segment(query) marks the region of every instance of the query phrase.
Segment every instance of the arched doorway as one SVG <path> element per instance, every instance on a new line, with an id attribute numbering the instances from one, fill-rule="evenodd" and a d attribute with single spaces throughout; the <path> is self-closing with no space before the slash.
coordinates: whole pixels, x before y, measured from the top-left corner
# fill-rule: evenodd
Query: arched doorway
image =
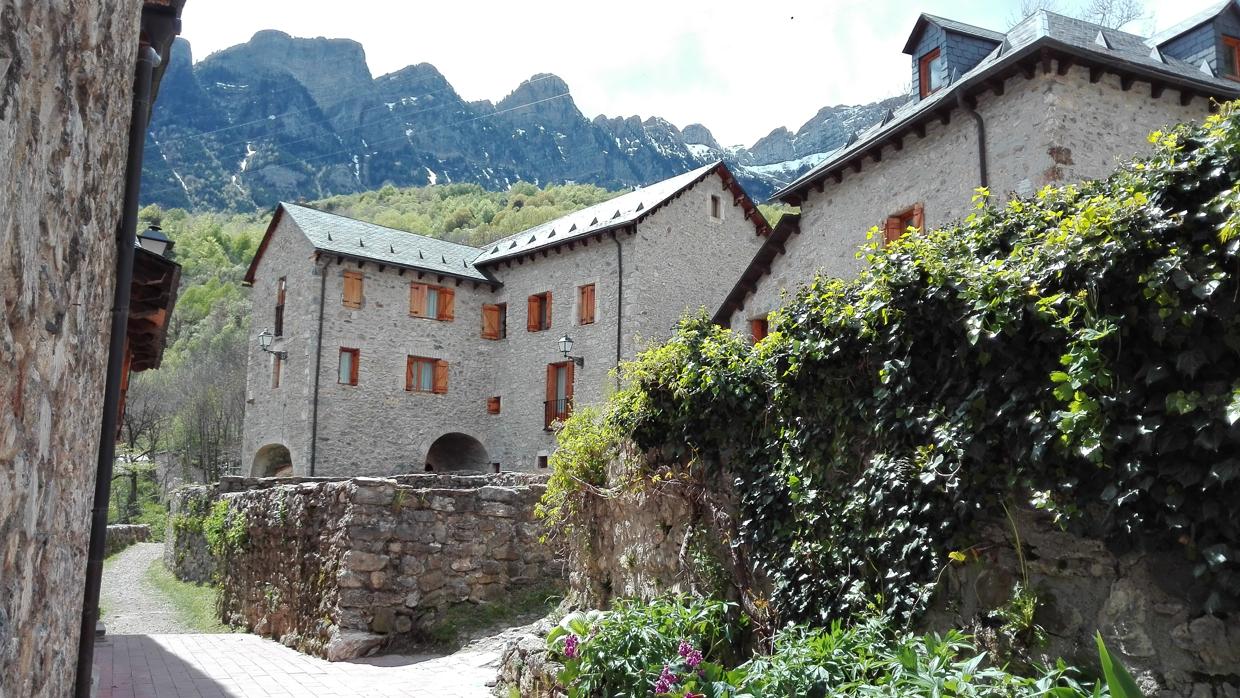
<path id="1" fill-rule="evenodd" d="M 251 473 L 251 477 L 280 477 L 291 476 L 293 472 L 291 455 L 289 449 L 281 444 L 270 444 L 259 449 L 254 456 Z"/>
<path id="2" fill-rule="evenodd" d="M 477 439 L 462 433 L 448 433 L 438 438 L 431 446 L 427 453 L 426 460 L 427 469 L 439 472 L 469 470 L 484 471 L 489 469 L 489 459 L 487 451 Z"/>

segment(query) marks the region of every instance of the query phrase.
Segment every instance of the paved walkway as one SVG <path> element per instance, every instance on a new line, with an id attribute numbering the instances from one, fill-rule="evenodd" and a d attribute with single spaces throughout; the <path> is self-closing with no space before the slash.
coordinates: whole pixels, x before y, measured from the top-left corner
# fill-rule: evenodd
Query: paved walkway
<path id="1" fill-rule="evenodd" d="M 136 543 L 108 560 L 101 584 L 101 604 L 106 610 L 103 621 L 109 634 L 158 633 L 185 633 L 194 631 L 182 623 L 175 607 L 149 580 L 148 573 L 151 565 L 163 555 L 163 543 Z"/>
<path id="2" fill-rule="evenodd" d="M 451 655 L 439 657 L 386 656 L 350 662 L 332 663 L 302 654 L 269 640 L 246 634 L 109 635 L 96 649 L 97 698 L 342 698 L 346 697 L 385 698 L 486 698 L 492 695 L 486 685 L 495 680 L 502 641 L 497 637 L 482 641 Z"/>

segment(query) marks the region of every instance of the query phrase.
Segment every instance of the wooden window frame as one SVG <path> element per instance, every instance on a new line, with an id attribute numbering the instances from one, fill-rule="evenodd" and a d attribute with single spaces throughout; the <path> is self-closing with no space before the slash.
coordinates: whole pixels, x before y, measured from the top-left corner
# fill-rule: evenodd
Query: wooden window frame
<path id="1" fill-rule="evenodd" d="M 567 361 L 555 362 L 547 364 L 546 381 L 546 400 L 544 404 L 544 430 L 550 431 L 554 422 L 566 420 L 572 414 L 574 397 L 575 373 L 575 361 Z M 560 405 L 561 398 L 558 398 L 556 388 L 556 377 L 560 368 L 564 368 L 566 372 L 565 396 L 562 400 L 564 404 Z"/>
<path id="2" fill-rule="evenodd" d="M 351 347 L 340 347 L 338 362 L 337 374 L 338 384 L 343 385 L 357 386 L 359 378 L 360 349 Z M 348 382 L 340 381 L 340 362 L 345 354 L 351 355 L 350 374 Z"/>
<path id="3" fill-rule="evenodd" d="M 931 71 L 933 61 L 939 58 L 941 54 L 940 49 L 936 47 L 922 55 L 919 59 L 918 67 L 919 87 L 919 94 L 922 99 L 937 91 L 939 88 L 931 88 Z"/>
<path id="4" fill-rule="evenodd" d="M 364 273 L 360 271 L 347 270 L 343 272 L 342 305 L 345 307 L 360 309 L 364 298 Z M 357 286 L 357 298 L 352 300 L 349 297 L 350 280 L 356 280 Z"/>
<path id="5" fill-rule="evenodd" d="M 448 322 L 453 321 L 455 316 L 455 289 L 445 286 L 423 283 L 414 281 L 410 283 L 410 292 L 409 315 L 413 317 Z M 432 289 L 436 294 L 436 311 L 433 316 L 428 312 L 427 300 Z"/>
<path id="6" fill-rule="evenodd" d="M 722 198 L 716 194 L 710 194 L 710 217 L 716 220 L 723 220 L 723 211 Z"/>
<path id="7" fill-rule="evenodd" d="M 909 227 L 915 227 L 920 232 L 924 232 L 925 228 L 924 213 L 924 205 L 920 202 L 887 217 L 883 225 L 884 243 L 888 244 L 901 237 L 907 233 Z"/>
<path id="8" fill-rule="evenodd" d="M 488 414 L 500 414 L 502 409 L 502 400 L 501 396 L 492 396 L 487 399 L 487 410 Z"/>
<path id="9" fill-rule="evenodd" d="M 593 283 L 578 286 L 578 325 L 589 325 L 596 323 L 596 285 Z"/>
<path id="10" fill-rule="evenodd" d="M 275 308 L 274 333 L 275 337 L 283 337 L 284 319 L 284 312 L 286 299 L 287 283 L 286 277 L 280 277 L 277 282 L 277 296 Z"/>
<path id="11" fill-rule="evenodd" d="M 406 367 L 405 390 L 411 392 L 429 394 L 446 394 L 448 387 L 447 377 L 448 369 L 448 362 L 438 358 L 411 355 L 407 355 Z M 428 370 L 430 374 L 430 389 L 423 389 L 422 378 Z"/>
<path id="12" fill-rule="evenodd" d="M 769 332 L 769 321 L 767 315 L 750 319 L 750 331 L 752 339 L 756 343 L 768 336 Z"/>
<path id="13" fill-rule="evenodd" d="M 1234 80 L 1240 80 L 1240 38 L 1227 35 L 1221 35 L 1221 42 L 1224 47 L 1231 52 L 1232 60 L 1232 73 L 1224 73 L 1224 77 Z"/>
<path id="14" fill-rule="evenodd" d="M 527 299 L 527 331 L 532 333 L 545 331 L 552 328 L 552 319 L 553 299 L 552 292 L 547 291 L 530 295 Z M 537 303 L 538 311 L 534 310 Z"/>

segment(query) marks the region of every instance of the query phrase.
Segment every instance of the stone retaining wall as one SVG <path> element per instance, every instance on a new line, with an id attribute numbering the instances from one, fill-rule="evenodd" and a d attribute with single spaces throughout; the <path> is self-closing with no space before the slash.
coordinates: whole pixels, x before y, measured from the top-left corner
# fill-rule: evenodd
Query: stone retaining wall
<path id="1" fill-rule="evenodd" d="M 105 556 L 110 556 L 138 542 L 145 542 L 150 540 L 151 533 L 149 525 L 111 524 L 107 526 L 105 549 Z"/>
<path id="2" fill-rule="evenodd" d="M 218 496 L 229 503 L 229 544 L 220 568 L 222 619 L 306 652 L 337 660 L 362 656 L 416 642 L 453 604 L 499 602 L 515 587 L 547 583 L 563 576 L 563 565 L 540 540 L 542 526 L 533 519 L 533 508 L 545 489 L 543 476 L 510 474 L 465 476 L 425 474 L 388 478 L 318 479 L 295 478 L 256 480 L 226 477 Z"/>
<path id="3" fill-rule="evenodd" d="M 174 490 L 169 496 L 170 517 L 164 541 L 164 565 L 180 580 L 200 584 L 210 583 L 215 579 L 219 563 L 210 553 L 202 527 L 203 521 L 212 503 L 217 498 L 217 487 L 193 485 Z"/>

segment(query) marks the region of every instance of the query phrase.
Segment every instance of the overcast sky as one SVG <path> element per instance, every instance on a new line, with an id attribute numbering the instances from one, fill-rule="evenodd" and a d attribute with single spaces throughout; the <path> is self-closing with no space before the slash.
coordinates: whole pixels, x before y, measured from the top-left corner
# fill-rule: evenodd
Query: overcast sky
<path id="1" fill-rule="evenodd" d="M 900 52 L 919 12 L 927 12 L 1001 31 L 1011 24 L 1020 0 L 629 0 L 607 3 L 560 0 L 458 0 L 453 2 L 406 0 L 191 0 L 185 5 L 183 36 L 190 41 L 196 59 L 249 39 L 259 29 L 279 29 L 295 36 L 349 38 L 363 44 L 372 74 L 378 76 L 421 61 L 435 65 L 466 100 L 499 100 L 536 72 L 556 73 L 568 83 L 576 103 L 586 116 L 661 116 L 681 127 L 697 121 L 708 126 L 723 145 L 750 144 L 780 125 L 795 130 L 825 105 L 863 103 L 901 93 L 909 84 L 909 58 Z M 1218 0 L 1147 0 L 1150 19 L 1126 28 L 1141 33 L 1170 26 Z M 1084 0 L 1059 0 L 1068 9 Z"/>

